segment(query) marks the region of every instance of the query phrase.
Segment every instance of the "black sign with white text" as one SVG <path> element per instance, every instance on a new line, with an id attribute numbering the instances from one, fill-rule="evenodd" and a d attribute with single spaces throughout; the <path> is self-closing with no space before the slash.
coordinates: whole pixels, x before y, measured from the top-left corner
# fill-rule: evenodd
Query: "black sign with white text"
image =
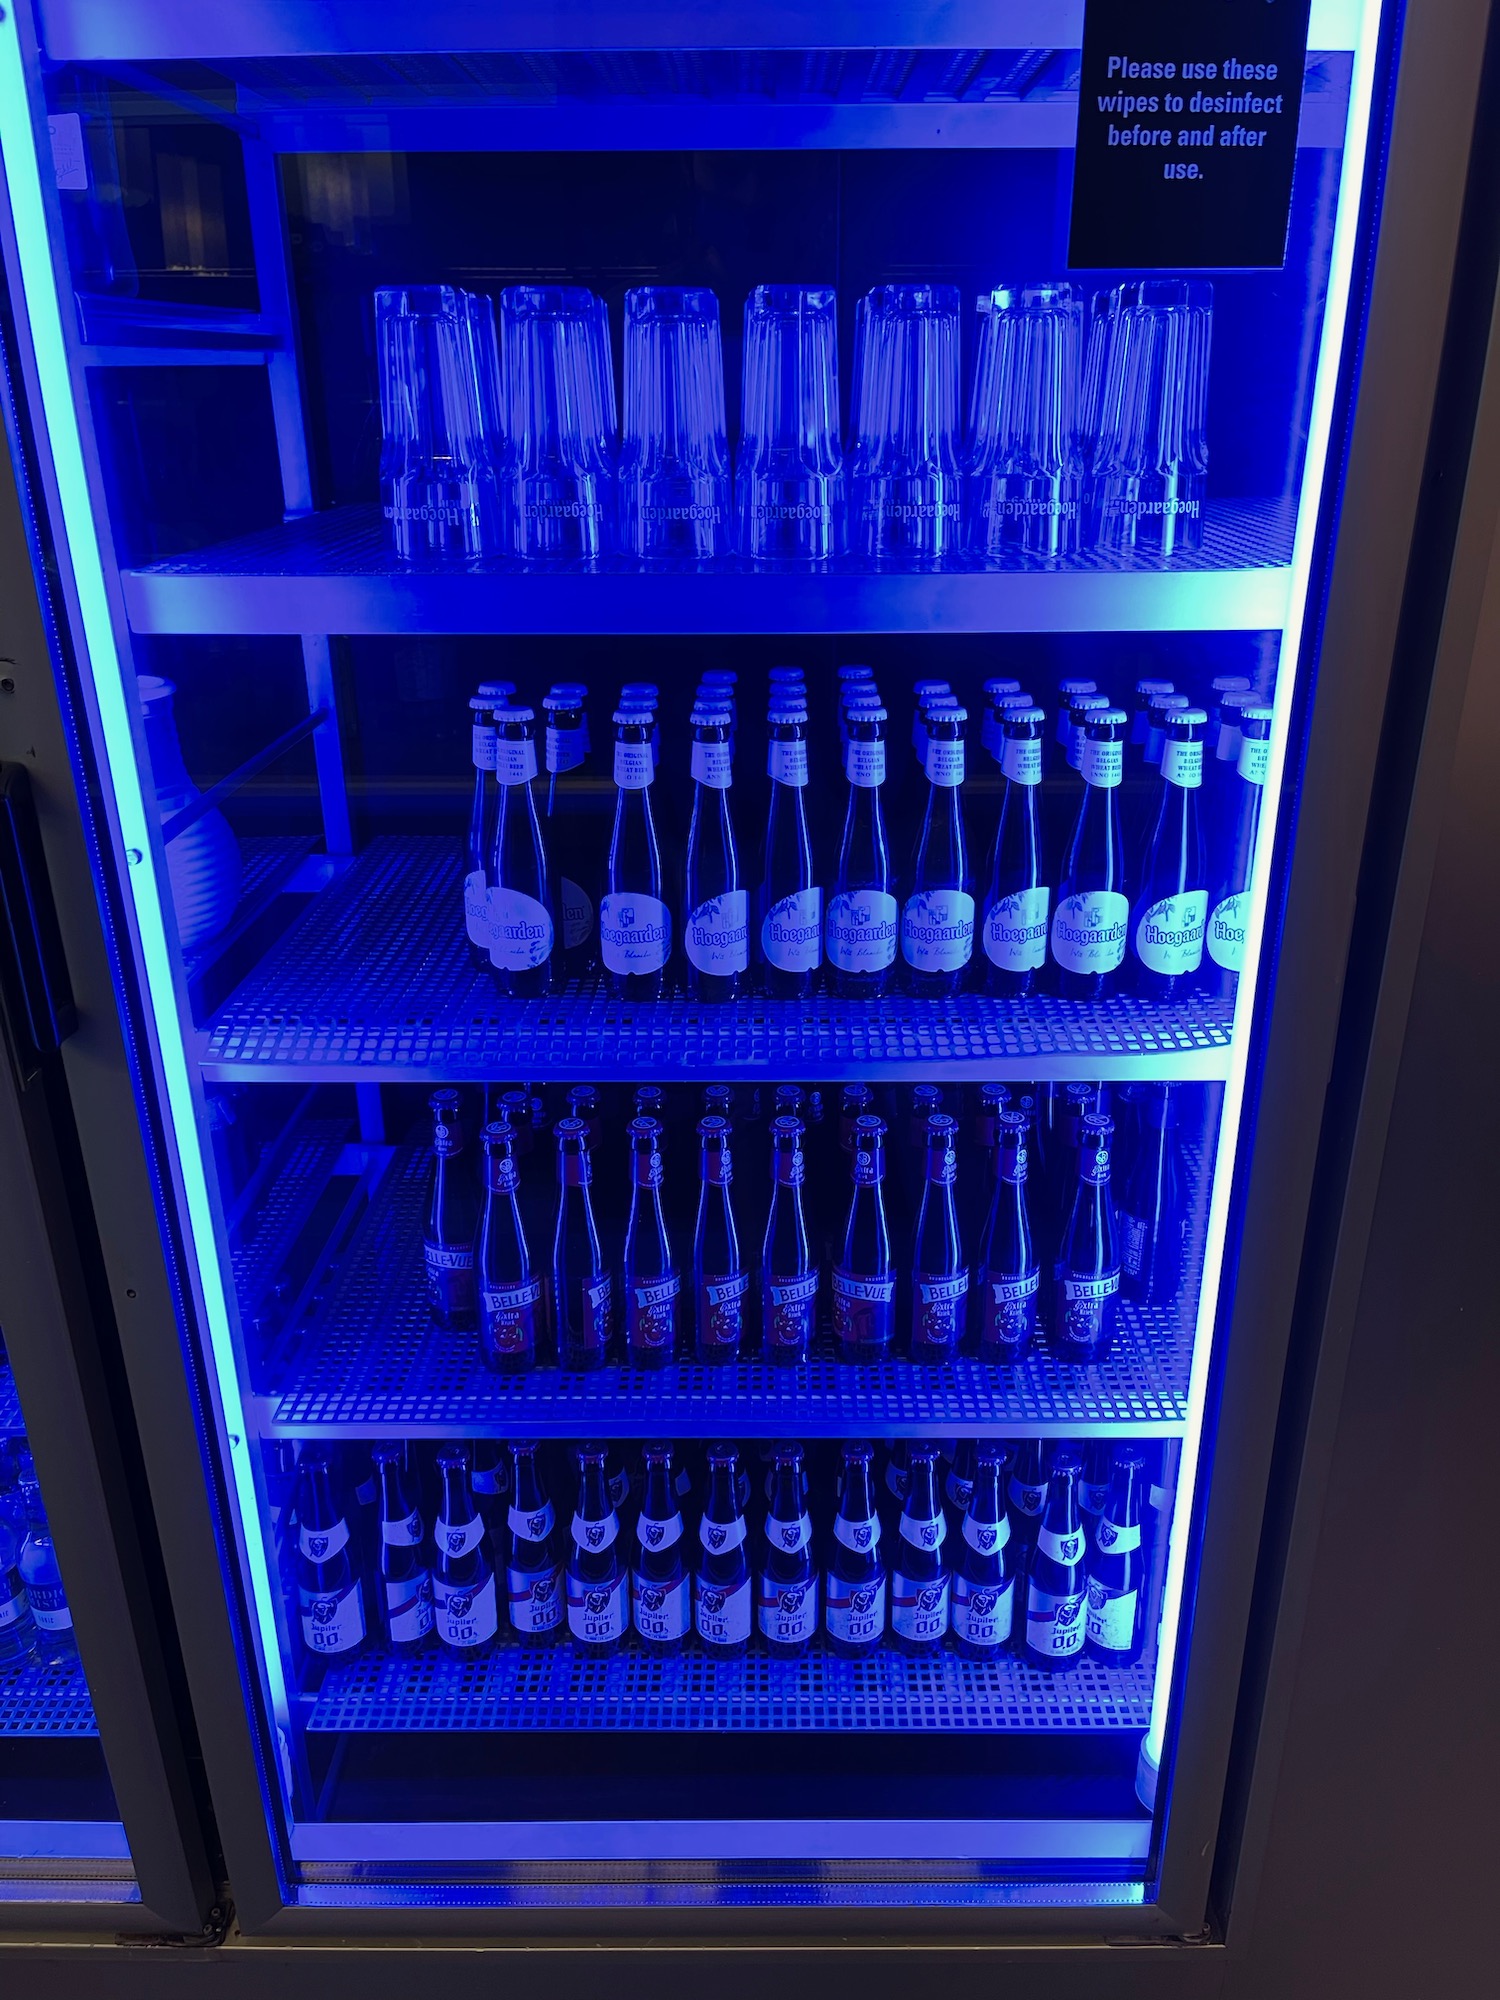
<path id="1" fill-rule="evenodd" d="M 1279 267 L 1284 261 L 1304 73 L 1310 0 L 1086 0 L 1069 260 L 1073 267 L 1172 269 Z"/>

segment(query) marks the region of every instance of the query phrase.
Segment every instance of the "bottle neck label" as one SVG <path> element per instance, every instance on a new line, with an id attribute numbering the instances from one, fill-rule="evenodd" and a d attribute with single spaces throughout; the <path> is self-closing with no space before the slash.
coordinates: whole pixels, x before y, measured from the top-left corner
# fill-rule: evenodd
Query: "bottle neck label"
<path id="1" fill-rule="evenodd" d="M 816 970 L 821 957 L 822 893 L 820 888 L 810 887 L 795 892 L 777 901 L 766 914 L 761 927 L 761 947 L 766 961 L 775 968 L 792 974 Z"/>
<path id="2" fill-rule="evenodd" d="M 493 771 L 496 766 L 495 752 L 497 736 L 494 726 L 480 724 L 472 728 L 472 760 L 475 770 Z"/>
<path id="3" fill-rule="evenodd" d="M 545 760 L 548 773 L 561 775 L 582 765 L 586 756 L 587 746 L 586 730 L 582 726 L 561 728 L 548 724 L 545 733 Z"/>
<path id="4" fill-rule="evenodd" d="M 575 1512 L 571 1527 L 572 1539 L 579 1549 L 590 1554 L 601 1553 L 613 1545 L 618 1536 L 619 1528 L 617 1515 L 612 1512 L 603 1519 L 586 1519 Z"/>
<path id="5" fill-rule="evenodd" d="M 872 1186 L 881 1184 L 884 1179 L 885 1167 L 883 1150 L 856 1146 L 852 1155 L 852 1179 L 857 1186 Z"/>
<path id="6" fill-rule="evenodd" d="M 310 1563 L 322 1564 L 335 1559 L 350 1543 L 350 1534 L 346 1521 L 341 1519 L 328 1528 L 318 1529 L 299 1528 L 299 1550 Z"/>
<path id="7" fill-rule="evenodd" d="M 415 1546 L 421 1543 L 424 1533 L 424 1525 L 420 1512 L 414 1510 L 403 1519 L 382 1519 L 382 1540 L 386 1546 Z"/>
<path id="8" fill-rule="evenodd" d="M 1160 769 L 1164 780 L 1183 789 L 1193 789 L 1202 786 L 1203 746 L 1201 742 L 1182 741 L 1168 738 L 1164 741 Z"/>
<path id="9" fill-rule="evenodd" d="M 664 901 L 644 892 L 624 891 L 607 893 L 600 902 L 600 950 L 607 970 L 618 975 L 648 975 L 663 969 L 670 954 L 672 931 L 671 915 Z"/>
<path id="10" fill-rule="evenodd" d="M 806 741 L 801 739 L 785 741 L 773 739 L 768 746 L 768 774 L 773 782 L 800 788 L 808 783 L 808 762 Z"/>
<path id="11" fill-rule="evenodd" d="M 862 1520 L 847 1519 L 841 1512 L 834 1518 L 834 1538 L 843 1546 L 860 1555 L 871 1555 L 878 1547 L 880 1536 L 879 1517 L 874 1515 Z"/>
<path id="12" fill-rule="evenodd" d="M 492 1191 L 507 1195 L 514 1194 L 519 1188 L 519 1167 L 513 1156 L 492 1157 L 488 1162 L 488 1184 Z"/>
<path id="13" fill-rule="evenodd" d="M 766 1541 L 770 1548 L 784 1554 L 795 1554 L 811 1545 L 812 1531 L 810 1518 L 804 1513 L 792 1520 L 768 1516 L 765 1526 Z"/>
<path id="14" fill-rule="evenodd" d="M 1010 1526 L 1008 1518 L 1003 1517 L 997 1522 L 977 1522 L 969 1515 L 965 1515 L 962 1531 L 964 1542 L 982 1556 L 992 1556 L 1004 1549 L 1010 1538 Z"/>
<path id="15" fill-rule="evenodd" d="M 440 1553 L 450 1560 L 456 1560 L 480 1546 L 485 1531 L 482 1518 L 476 1515 L 466 1522 L 452 1524 L 440 1518 L 435 1525 L 435 1544 Z"/>
<path id="16" fill-rule="evenodd" d="M 1121 784 L 1123 772 L 1123 745 L 1117 741 L 1099 741 L 1085 737 L 1082 747 L 1079 767 L 1085 783 L 1095 788 L 1112 788 Z"/>
<path id="17" fill-rule="evenodd" d="M 517 1539 L 534 1543 L 544 1542 L 553 1532 L 555 1524 L 555 1513 L 550 1500 L 537 1509 L 525 1510 L 512 1506 L 508 1509 L 507 1520 L 511 1532 Z"/>
<path id="18" fill-rule="evenodd" d="M 983 928 L 983 949 L 987 960 L 998 969 L 1015 973 L 1039 970 L 1045 963 L 1050 897 L 1049 887 L 1039 886 L 1016 891 L 997 899 L 986 912 Z"/>
<path id="19" fill-rule="evenodd" d="M 1039 1553 L 1064 1567 L 1070 1567 L 1082 1562 L 1085 1552 L 1085 1537 L 1081 1528 L 1059 1533 L 1045 1526 L 1039 1530 L 1037 1544 Z"/>
<path id="20" fill-rule="evenodd" d="M 926 1519 L 915 1517 L 904 1511 L 900 1519 L 899 1531 L 901 1539 L 921 1550 L 934 1551 L 941 1548 L 946 1538 L 946 1519 L 940 1510 L 934 1517 Z"/>
<path id="21" fill-rule="evenodd" d="M 691 752 L 691 777 L 698 783 L 717 790 L 728 790 L 732 783 L 732 757 L 729 742 L 703 741 L 694 740 Z"/>
<path id="22" fill-rule="evenodd" d="M 1149 970 L 1172 977 L 1196 972 L 1202 961 L 1207 914 L 1207 892 L 1199 889 L 1158 900 L 1147 907 L 1136 923 L 1135 942 L 1137 957 Z"/>
<path id="23" fill-rule="evenodd" d="M 839 970 L 857 973 L 877 973 L 887 969 L 894 963 L 898 934 L 898 907 L 895 897 L 876 888 L 837 892 L 829 901 L 826 922 L 826 949 L 829 962 Z"/>
<path id="24" fill-rule="evenodd" d="M 654 759 L 651 743 L 617 742 L 614 749 L 614 783 L 619 790 L 644 790 L 651 784 L 654 774 Z"/>
<path id="25" fill-rule="evenodd" d="M 637 1150 L 633 1152 L 634 1184 L 639 1187 L 653 1189 L 662 1186 L 664 1178 L 664 1162 L 662 1153 L 654 1148 L 648 1152 Z"/>
<path id="26" fill-rule="evenodd" d="M 651 1517 L 642 1512 L 637 1521 L 637 1533 L 642 1549 L 651 1552 L 663 1551 L 675 1545 L 683 1536 L 684 1528 L 680 1512 L 665 1518 Z"/>
<path id="27" fill-rule="evenodd" d="M 947 1186 L 955 1183 L 957 1176 L 957 1156 L 955 1148 L 950 1145 L 941 1150 L 930 1148 L 927 1155 L 926 1177 L 930 1185 Z"/>
<path id="28" fill-rule="evenodd" d="M 701 1521 L 699 1535 L 701 1545 L 710 1555 L 721 1555 L 742 1546 L 746 1538 L 746 1525 L 743 1515 L 738 1515 L 729 1522 L 712 1521 L 705 1516 Z"/>
<path id="29" fill-rule="evenodd" d="M 975 909 L 974 898 L 960 888 L 936 887 L 916 891 L 908 899 L 902 912 L 901 949 L 906 963 L 918 972 L 944 973 L 958 970 L 969 963 L 974 943 Z"/>
<path id="30" fill-rule="evenodd" d="M 1225 898 L 1215 907 L 1208 919 L 1204 936 L 1209 958 L 1224 970 L 1238 973 L 1243 969 L 1246 947 L 1249 904 L 1248 892 L 1240 892 Z"/>
<path id="31" fill-rule="evenodd" d="M 513 740 L 500 737 L 496 741 L 495 770 L 499 783 L 508 787 L 531 782 L 537 775 L 536 745 L 532 739 Z"/>
<path id="32" fill-rule="evenodd" d="M 925 746 L 924 766 L 927 778 L 933 785 L 945 788 L 955 788 L 962 785 L 965 775 L 965 745 L 962 739 L 950 740 L 929 737 Z"/>
<path id="33" fill-rule="evenodd" d="M 805 1176 L 805 1156 L 800 1147 L 789 1149 L 777 1147 L 775 1154 L 775 1180 L 779 1185 L 802 1186 Z"/>
<path id="34" fill-rule="evenodd" d="M 687 957 L 696 970 L 706 975 L 727 977 L 747 971 L 749 958 L 749 912 L 747 891 L 732 888 L 701 903 L 691 912 L 684 929 L 684 946 Z"/>
<path id="35" fill-rule="evenodd" d="M 1269 740 L 1242 737 L 1237 762 L 1238 775 L 1247 782 L 1260 786 L 1266 783 L 1268 772 L 1271 746 Z"/>
<path id="36" fill-rule="evenodd" d="M 716 1147 L 710 1147 L 703 1152 L 701 1178 L 706 1184 L 718 1186 L 729 1186 L 734 1178 L 731 1152 L 727 1143 Z"/>
<path id="37" fill-rule="evenodd" d="M 1139 1524 L 1118 1525 L 1105 1518 L 1098 1522 L 1095 1532 L 1096 1548 L 1102 1553 L 1122 1555 L 1138 1551 L 1141 1545 L 1141 1530 Z"/>
<path id="38" fill-rule="evenodd" d="M 1129 927 L 1129 902 L 1123 894 L 1108 890 L 1085 891 L 1063 899 L 1054 912 L 1051 928 L 1052 956 L 1063 969 L 1080 974 L 1101 974 L 1116 970 L 1123 963 Z"/>
<path id="39" fill-rule="evenodd" d="M 580 1147 L 576 1150 L 570 1148 L 559 1154 L 560 1181 L 564 1186 L 589 1187 L 592 1181 L 592 1170 L 591 1155 L 587 1147 Z"/>
<path id="40" fill-rule="evenodd" d="M 864 789 L 872 789 L 883 785 L 886 779 L 886 746 L 883 740 L 868 741 L 850 738 L 846 744 L 845 755 L 845 770 L 849 784 Z"/>
<path id="41" fill-rule="evenodd" d="M 1040 784 L 1042 776 L 1042 745 L 1039 738 L 1005 738 L 1001 754 L 1002 775 L 1012 783 L 1029 786 Z"/>

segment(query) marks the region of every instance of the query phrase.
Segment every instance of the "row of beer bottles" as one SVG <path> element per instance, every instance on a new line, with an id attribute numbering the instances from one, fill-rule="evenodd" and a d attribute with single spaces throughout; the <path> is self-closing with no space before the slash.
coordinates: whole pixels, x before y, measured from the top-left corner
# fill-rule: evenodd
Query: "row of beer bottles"
<path id="1" fill-rule="evenodd" d="M 753 987 L 773 997 L 804 998 L 821 983 L 845 999 L 876 999 L 899 984 L 915 995 L 941 998 L 972 987 L 1015 998 L 1045 989 L 1090 1001 L 1124 988 L 1169 1001 L 1201 988 L 1229 994 L 1243 963 L 1250 879 L 1269 758 L 1272 709 L 1253 703 L 1240 676 L 1214 683 L 1214 716 L 1161 682 L 1141 681 L 1135 723 L 1090 681 L 1064 682 L 1056 722 L 1057 753 L 1073 774 L 1067 840 L 1049 839 L 1040 804 L 1049 718 L 1014 681 L 989 682 L 982 742 L 1000 771 L 994 811 L 966 785 L 968 712 L 945 681 L 918 681 L 913 696 L 912 763 L 888 760 L 888 711 L 867 668 L 849 669 L 839 697 L 842 819 L 836 841 L 807 797 L 813 771 L 803 670 L 774 667 L 765 728 L 767 791 L 747 827 L 732 805 L 739 724 L 733 674 L 706 674 L 691 705 L 691 756 L 678 771 L 692 805 L 679 841 L 654 795 L 660 756 L 660 693 L 653 684 L 628 683 L 614 712 L 613 815 L 607 835 L 596 814 L 568 810 L 568 797 L 590 786 L 583 687 L 560 683 L 546 696 L 546 785 L 538 773 L 535 711 L 489 683 L 475 699 L 475 780 L 463 888 L 464 919 L 473 953 L 508 995 L 544 995 L 560 977 L 603 968 L 621 998 L 658 999 L 672 980 L 703 1001 L 730 1001 Z M 1152 776 L 1153 799 L 1132 842 L 1118 802 L 1129 751 Z M 1234 740 L 1234 763 L 1205 755 L 1205 732 Z M 1200 810 L 1205 771 L 1219 774 Z M 909 793 L 911 840 L 900 838 Z"/>
<path id="2" fill-rule="evenodd" d="M 906 1191 L 907 1230 L 894 1225 L 886 1200 L 888 1125 L 875 1113 L 854 1111 L 845 1159 L 808 1162 L 806 1122 L 788 1109 L 771 1119 L 764 1203 L 748 1214 L 736 1184 L 737 1137 L 730 1118 L 713 1111 L 698 1120 L 697 1203 L 691 1222 L 670 1195 L 663 1119 L 638 1107 L 614 1164 L 587 1119 L 572 1114 L 556 1124 L 555 1192 L 544 1198 L 527 1095 L 514 1092 L 513 1113 L 485 1126 L 483 1203 L 464 1168 L 457 1092 L 435 1092 L 432 1178 L 423 1254 L 433 1319 L 450 1331 L 478 1327 L 485 1362 L 508 1373 L 552 1362 L 569 1369 L 597 1367 L 617 1356 L 638 1367 L 662 1367 L 688 1350 L 702 1364 L 733 1362 L 756 1350 L 778 1366 L 806 1364 L 819 1325 L 830 1324 L 836 1357 L 851 1364 L 883 1362 L 903 1348 L 914 1362 L 943 1363 L 964 1352 L 1001 1366 L 1026 1360 L 1043 1325 L 1055 1359 L 1095 1365 L 1109 1353 L 1120 1288 L 1147 1305 L 1175 1306 L 1186 1280 L 1187 1204 L 1172 1088 L 1152 1086 L 1126 1195 L 1141 1211 L 1117 1216 L 1111 1169 L 1113 1119 L 1092 1109 L 1099 1089 L 1080 1085 L 1067 1105 L 1053 1182 L 1030 1187 L 1031 1118 L 992 1090 L 961 1176 L 958 1121 L 922 1101 L 916 1124 L 921 1180 Z M 593 1187 L 614 1166 L 629 1193 L 622 1228 L 604 1248 Z M 857 1106 L 863 1085 L 844 1093 Z"/>
<path id="3" fill-rule="evenodd" d="M 811 1476 L 802 1444 L 705 1445 L 695 1479 L 688 1448 L 648 1442 L 632 1463 L 621 1448 L 591 1443 L 551 1452 L 527 1440 L 502 1448 L 438 1447 L 433 1464 L 440 1492 L 429 1532 L 416 1455 L 408 1444 L 376 1446 L 371 1461 L 379 1526 L 357 1535 L 329 1453 L 309 1447 L 299 1463 L 294 1561 L 300 1630 L 310 1657 L 346 1660 L 376 1636 L 397 1653 L 435 1647 L 474 1658 L 505 1638 L 526 1646 L 570 1640 L 585 1654 L 610 1654 L 626 1642 L 663 1653 L 694 1643 L 712 1656 L 735 1657 L 753 1644 L 787 1658 L 820 1644 L 836 1654 L 933 1653 L 946 1643 L 973 1660 L 1011 1654 L 1051 1671 L 1089 1656 L 1120 1666 L 1139 1658 L 1146 1614 L 1143 1527 L 1151 1506 L 1146 1447 L 1096 1441 L 1088 1447 L 966 1439 L 947 1449 L 926 1441 L 893 1443 L 878 1478 L 873 1445 L 860 1441 L 822 1448 Z M 562 1456 L 572 1460 L 573 1517 L 566 1529 L 555 1503 Z M 758 1457 L 764 1469 L 758 1494 L 751 1471 Z"/>

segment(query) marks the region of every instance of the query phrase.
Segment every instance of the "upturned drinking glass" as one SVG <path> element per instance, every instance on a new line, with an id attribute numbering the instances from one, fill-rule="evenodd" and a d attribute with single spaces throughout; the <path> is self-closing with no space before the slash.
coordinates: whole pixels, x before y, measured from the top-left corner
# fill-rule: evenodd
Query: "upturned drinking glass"
<path id="1" fill-rule="evenodd" d="M 1212 286 L 1203 280 L 1145 280 L 1118 288 L 1107 318 L 1097 434 L 1094 442 L 1089 510 L 1101 553 L 1161 560 L 1201 549 L 1207 469 L 1205 420 L 1212 323 Z"/>
<path id="2" fill-rule="evenodd" d="M 806 566 L 824 563 L 839 552 L 843 536 L 844 480 L 839 420 L 836 296 L 832 288 L 763 284 L 750 293 L 745 305 L 741 435 L 736 475 L 736 505 L 740 553 L 760 563 Z"/>
<path id="3" fill-rule="evenodd" d="M 613 546 L 614 389 L 605 304 L 584 287 L 528 286 L 507 287 L 501 294 L 501 357 L 510 448 L 507 479 L 512 552 L 527 560 L 592 560 Z"/>
<path id="4" fill-rule="evenodd" d="M 488 554 L 499 511 L 495 469 L 485 440 L 467 295 L 449 285 L 380 289 L 375 296 L 383 444 L 381 466 L 382 506 L 398 556 L 409 561 Z"/>
<path id="5" fill-rule="evenodd" d="M 1083 467 L 1077 427 L 1082 313 L 1075 291 L 1065 283 L 1000 286 L 978 301 L 979 328 L 970 409 L 966 491 L 965 544 L 970 554 L 992 564 L 1020 560 L 1054 560 L 1075 554 L 1080 544 Z"/>
<path id="6" fill-rule="evenodd" d="M 853 553 L 872 562 L 906 568 L 938 567 L 958 549 L 960 520 L 960 474 L 958 448 L 959 293 L 948 285 L 888 285 L 875 288 L 862 299 L 857 313 L 852 448 L 850 455 L 851 507 L 850 544 Z"/>
<path id="7" fill-rule="evenodd" d="M 654 286 L 629 290 L 625 302 L 623 429 L 619 469 L 621 540 L 625 552 L 643 560 L 695 564 L 725 556 L 731 548 L 730 474 L 719 310 L 716 296 L 707 289 Z"/>

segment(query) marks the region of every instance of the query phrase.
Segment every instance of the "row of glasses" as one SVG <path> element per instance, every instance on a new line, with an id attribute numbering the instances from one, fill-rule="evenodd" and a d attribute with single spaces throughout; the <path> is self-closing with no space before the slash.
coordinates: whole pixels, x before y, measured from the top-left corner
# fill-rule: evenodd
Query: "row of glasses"
<path id="1" fill-rule="evenodd" d="M 623 420 L 619 445 L 608 320 L 605 302 L 581 287 L 520 286 L 502 291 L 498 327 L 489 301 L 442 286 L 378 293 L 385 509 L 401 556 L 506 554 L 528 560 L 589 560 L 617 552 L 645 563 L 698 567 L 736 553 L 769 566 L 815 567 L 841 555 L 896 569 L 1060 561 L 1092 548 L 1122 558 L 1168 558 L 1200 547 L 1206 470 L 1205 419 L 1212 288 L 1201 282 L 1150 279 L 1095 295 L 1085 330 L 1083 300 L 1066 282 L 1002 286 L 980 297 L 966 435 L 960 428 L 960 294 L 950 285 L 877 286 L 857 302 L 849 447 L 840 444 L 836 296 L 831 287 L 757 286 L 745 304 L 740 451 L 731 473 L 718 299 L 706 288 L 636 287 L 625 295 Z"/>

